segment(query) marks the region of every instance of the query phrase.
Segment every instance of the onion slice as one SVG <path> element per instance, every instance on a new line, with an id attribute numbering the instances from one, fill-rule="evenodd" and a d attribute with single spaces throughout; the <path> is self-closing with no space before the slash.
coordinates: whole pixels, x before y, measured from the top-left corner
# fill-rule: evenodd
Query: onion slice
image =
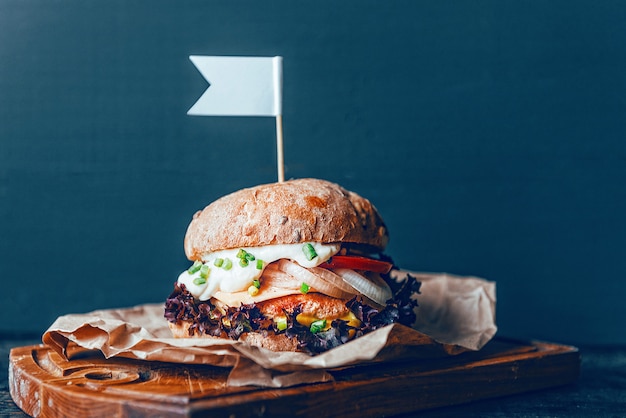
<path id="1" fill-rule="evenodd" d="M 352 286 L 347 283 L 338 275 L 332 271 L 325 268 L 317 267 L 307 269 L 320 277 L 324 280 L 339 288 L 345 292 L 354 295 L 358 293 Z"/>
<path id="2" fill-rule="evenodd" d="M 299 283 L 305 283 L 310 286 L 311 290 L 319 292 L 335 298 L 344 299 L 349 299 L 353 295 L 326 281 L 308 269 L 303 267 L 296 263 L 286 259 L 282 259 L 277 262 L 278 269 L 292 276 L 297 279 Z"/>
<path id="3" fill-rule="evenodd" d="M 368 278 L 350 269 L 335 269 L 334 272 L 338 274 L 342 279 L 360 293 L 375 302 L 382 306 L 386 305 L 386 302 L 393 297 L 391 289 L 385 281 L 378 276 L 372 275 Z"/>
<path id="4" fill-rule="evenodd" d="M 291 275 L 285 272 L 280 270 L 272 263 L 266 267 L 260 279 L 263 287 L 271 287 L 285 289 L 300 289 L 301 285 L 301 281 L 300 281 Z"/>

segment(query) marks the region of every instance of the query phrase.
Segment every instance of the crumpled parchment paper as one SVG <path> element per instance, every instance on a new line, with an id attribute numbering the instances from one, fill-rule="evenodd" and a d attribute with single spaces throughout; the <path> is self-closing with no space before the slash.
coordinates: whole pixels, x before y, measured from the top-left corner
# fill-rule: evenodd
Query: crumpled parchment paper
<path id="1" fill-rule="evenodd" d="M 227 384 L 234 386 L 254 385 L 268 387 L 283 387 L 298 384 L 333 380 L 328 369 L 368 362 L 378 362 L 405 359 L 421 359 L 453 355 L 470 350 L 479 350 L 496 334 L 495 315 L 496 294 L 494 282 L 475 277 L 463 277 L 446 274 L 420 273 L 409 272 L 422 282 L 421 293 L 418 297 L 417 322 L 412 328 L 397 324 L 382 328 L 314 357 L 304 353 L 274 352 L 229 339 L 176 339 L 172 337 L 163 313 L 164 304 L 148 304 L 122 309 L 100 310 L 84 314 L 70 314 L 59 317 L 42 336 L 43 343 L 70 360 L 72 355 L 85 349 L 98 350 L 107 358 L 116 356 L 141 360 L 191 364 L 206 364 L 231 368 Z M 398 271 L 399 276 L 407 271 Z"/>

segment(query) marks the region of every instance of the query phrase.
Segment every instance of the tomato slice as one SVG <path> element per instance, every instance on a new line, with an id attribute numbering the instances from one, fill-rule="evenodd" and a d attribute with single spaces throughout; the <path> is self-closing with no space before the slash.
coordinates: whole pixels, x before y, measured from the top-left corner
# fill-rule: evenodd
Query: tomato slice
<path id="1" fill-rule="evenodd" d="M 340 268 L 369 271 L 380 273 L 388 273 L 392 267 L 392 263 L 360 256 L 349 256 L 335 255 L 326 262 L 321 264 L 320 267 L 331 269 Z"/>

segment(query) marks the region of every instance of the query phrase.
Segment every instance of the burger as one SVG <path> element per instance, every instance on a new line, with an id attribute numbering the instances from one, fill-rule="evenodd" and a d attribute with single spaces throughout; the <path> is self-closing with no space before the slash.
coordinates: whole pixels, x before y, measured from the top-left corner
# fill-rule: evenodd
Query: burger
<path id="1" fill-rule="evenodd" d="M 390 258 L 383 253 L 389 238 L 387 227 L 375 207 L 366 199 L 334 183 L 318 179 L 297 179 L 242 189 L 218 199 L 193 216 L 184 239 L 185 254 L 193 264 L 180 274 L 165 304 L 165 317 L 175 338 L 228 338 L 275 351 L 299 351 L 318 354 L 393 322 L 409 326 L 414 322 L 420 283 L 413 276 L 392 274 L 397 269 Z"/>

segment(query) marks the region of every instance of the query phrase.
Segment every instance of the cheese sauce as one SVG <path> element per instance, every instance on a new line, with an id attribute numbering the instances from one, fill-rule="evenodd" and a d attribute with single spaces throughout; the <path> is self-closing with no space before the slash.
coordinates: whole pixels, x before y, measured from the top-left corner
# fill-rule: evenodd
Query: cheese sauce
<path id="1" fill-rule="evenodd" d="M 231 293 L 245 291 L 254 281 L 259 279 L 268 264 L 283 258 L 292 260 L 304 267 L 315 267 L 326 261 L 338 252 L 340 248 L 339 244 L 303 243 L 299 244 L 281 244 L 244 248 L 245 252 L 255 258 L 245 266 L 240 265 L 241 248 L 233 249 L 204 254 L 202 260 L 205 271 L 208 266 L 208 274 L 204 273 L 205 279 L 200 270 L 191 273 L 187 270 L 181 273 L 178 278 L 178 283 L 183 284 L 194 297 L 202 301 L 209 300 L 217 291 Z M 310 244 L 317 254 L 310 260 L 304 247 Z M 222 260 L 222 267 L 216 266 L 216 260 Z M 228 263 L 232 264 L 229 269 L 225 268 Z"/>

